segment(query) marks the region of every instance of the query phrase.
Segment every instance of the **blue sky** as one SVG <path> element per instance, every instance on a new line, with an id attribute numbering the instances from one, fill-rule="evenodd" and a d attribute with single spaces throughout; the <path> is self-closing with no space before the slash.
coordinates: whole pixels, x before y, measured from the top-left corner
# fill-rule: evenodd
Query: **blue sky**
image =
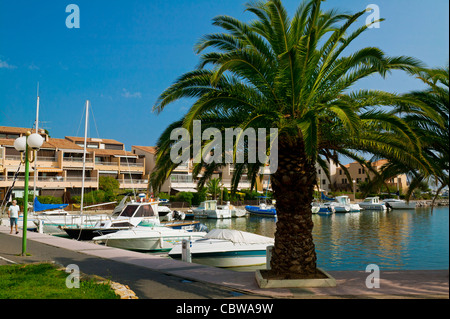
<path id="1" fill-rule="evenodd" d="M 221 30 L 211 25 L 211 19 L 218 15 L 228 15 L 247 21 L 255 17 L 244 10 L 245 0 L 228 0 L 224 1 L 194 0 L 76 0 L 14 1 L 0 0 L 0 126 L 31 127 L 36 115 L 36 86 L 40 84 L 40 126 L 48 129 L 52 137 L 63 138 L 67 136 L 84 134 L 83 114 L 85 101 L 90 99 L 93 112 L 90 118 L 89 137 L 114 138 L 124 143 L 129 151 L 132 145 L 154 145 L 163 129 L 173 121 L 179 119 L 189 106 L 189 101 L 180 101 L 170 106 L 160 115 L 152 113 L 151 109 L 159 94 L 180 75 L 196 67 L 198 59 L 193 50 L 194 45 L 202 35 Z M 379 28 L 369 30 L 353 45 L 354 49 L 366 46 L 377 46 L 390 55 L 409 55 L 421 60 L 429 67 L 448 65 L 449 51 L 449 0 L 417 0 L 328 0 L 323 5 L 325 9 L 335 7 L 351 12 L 362 10 L 369 4 L 376 4 L 380 9 L 380 16 L 386 19 Z M 354 88 L 380 89 L 400 93 L 422 88 L 419 81 L 399 73 L 395 73 L 386 80 L 375 77 L 363 81 Z M 66 6 L 72 3 L 78 5 L 80 10 L 80 29 L 66 28 Z M 292 15 L 300 1 L 284 0 L 284 4 Z M 366 16 L 357 22 L 364 25 Z"/>

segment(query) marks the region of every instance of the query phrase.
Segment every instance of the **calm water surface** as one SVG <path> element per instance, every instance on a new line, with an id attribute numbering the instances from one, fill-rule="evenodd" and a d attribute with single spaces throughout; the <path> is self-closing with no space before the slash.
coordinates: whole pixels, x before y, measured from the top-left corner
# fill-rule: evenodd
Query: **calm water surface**
<path id="1" fill-rule="evenodd" d="M 359 213 L 335 214 L 329 216 L 313 215 L 314 228 L 313 233 L 318 259 L 318 266 L 327 270 L 365 270 L 368 264 L 377 264 L 381 270 L 400 270 L 449 269 L 449 207 L 436 207 L 432 214 L 430 208 L 411 210 L 396 210 L 388 212 L 372 211 L 363 211 Z M 272 218 L 249 216 L 248 217 L 225 220 L 202 219 L 201 222 L 208 226 L 210 230 L 216 228 L 228 228 L 246 231 L 274 238 L 276 227 L 276 220 Z"/>

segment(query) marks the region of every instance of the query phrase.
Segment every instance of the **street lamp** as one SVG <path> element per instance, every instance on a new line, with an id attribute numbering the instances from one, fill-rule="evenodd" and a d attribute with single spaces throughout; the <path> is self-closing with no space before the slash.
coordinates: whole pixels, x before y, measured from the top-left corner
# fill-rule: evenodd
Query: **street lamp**
<path id="1" fill-rule="evenodd" d="M 26 242 L 27 224 L 28 202 L 28 191 L 29 169 L 29 163 L 34 162 L 35 158 L 35 152 L 39 150 L 45 140 L 38 133 L 31 134 L 31 132 L 27 132 L 26 135 L 16 139 L 14 143 L 15 149 L 21 153 L 21 161 L 25 166 L 25 174 L 24 197 L 23 236 L 22 241 L 22 256 L 26 256 Z M 23 158 L 25 155 L 25 159 Z"/>
<path id="2" fill-rule="evenodd" d="M 356 203 L 356 180 L 351 181 L 353 182 L 353 188 L 354 200 Z"/>

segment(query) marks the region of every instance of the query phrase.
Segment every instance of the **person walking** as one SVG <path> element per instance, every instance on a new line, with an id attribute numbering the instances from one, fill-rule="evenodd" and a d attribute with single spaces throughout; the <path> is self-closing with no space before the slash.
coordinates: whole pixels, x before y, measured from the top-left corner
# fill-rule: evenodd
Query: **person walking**
<path id="1" fill-rule="evenodd" d="M 15 225 L 16 234 L 18 234 L 19 233 L 18 228 L 18 220 L 19 216 L 20 208 L 17 204 L 17 201 L 13 199 L 12 204 L 9 208 L 8 212 L 8 216 L 10 219 L 11 229 L 10 234 L 14 233 L 13 232 L 13 226 Z"/>

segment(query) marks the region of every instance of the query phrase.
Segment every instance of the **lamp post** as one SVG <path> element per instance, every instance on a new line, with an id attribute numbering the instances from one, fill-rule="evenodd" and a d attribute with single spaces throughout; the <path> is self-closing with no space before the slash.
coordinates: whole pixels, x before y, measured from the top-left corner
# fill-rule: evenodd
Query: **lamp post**
<path id="1" fill-rule="evenodd" d="M 25 166 L 25 173 L 24 196 L 23 226 L 22 249 L 22 256 L 26 256 L 27 227 L 28 200 L 29 163 L 32 163 L 35 159 L 35 151 L 38 151 L 42 145 L 44 141 L 42 137 L 38 133 L 31 134 L 31 132 L 27 132 L 26 135 L 16 139 L 14 143 L 15 149 L 21 153 L 21 161 Z M 25 159 L 23 159 L 23 155 L 25 155 Z"/>
<path id="2" fill-rule="evenodd" d="M 354 200 L 356 203 L 356 180 L 351 181 L 353 182 L 353 188 Z"/>

